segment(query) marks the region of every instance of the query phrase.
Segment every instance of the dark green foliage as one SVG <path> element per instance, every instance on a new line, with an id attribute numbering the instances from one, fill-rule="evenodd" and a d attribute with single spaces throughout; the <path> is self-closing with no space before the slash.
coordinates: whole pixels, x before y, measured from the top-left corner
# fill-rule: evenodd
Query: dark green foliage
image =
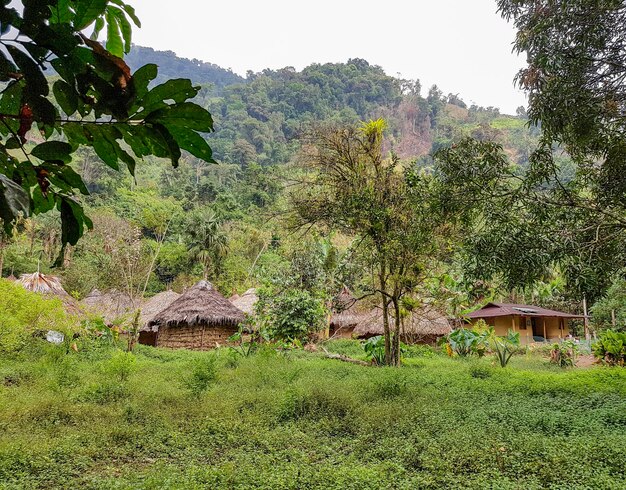
<path id="1" fill-rule="evenodd" d="M 290 288 L 280 291 L 264 289 L 259 291 L 259 302 L 256 307 L 261 319 L 261 323 L 266 329 L 270 338 L 278 340 L 284 340 L 288 341 L 308 339 L 322 330 L 326 319 L 327 313 L 323 300 L 303 289 Z"/>
<path id="2" fill-rule="evenodd" d="M 609 329 L 602 333 L 597 342 L 593 344 L 592 349 L 595 356 L 597 358 L 604 363 L 613 366 L 624 366 L 626 363 L 626 333 L 622 332 L 616 332 Z"/>
<path id="3" fill-rule="evenodd" d="M 61 243 L 75 245 L 86 229 L 92 227 L 92 222 L 84 213 L 79 195 L 88 195 L 88 190 L 81 177 L 69 165 L 79 147 L 90 147 L 107 166 L 117 170 L 121 161 L 134 176 L 137 158 L 152 155 L 168 159 L 177 167 L 183 149 L 207 162 L 212 162 L 211 149 L 200 134 L 213 131 L 213 122 L 209 112 L 188 101 L 200 91 L 189 80 L 175 79 L 149 89 L 149 82 L 157 76 L 156 65 L 141 67 L 134 75 L 121 57 L 131 49 L 131 24 L 140 25 L 133 8 L 118 0 L 71 0 L 73 1 L 24 2 L 20 10 L 7 5 L 0 8 L 3 32 L 15 30 L 3 43 L 7 49 L 0 56 L 0 80 L 7 82 L 0 95 L 1 135 L 5 138 L 0 148 L 0 217 L 7 232 L 11 232 L 15 221 L 22 215 L 45 213 L 55 208 L 61 213 Z M 36 128 L 47 141 L 30 148 L 29 133 Z M 53 68 L 60 78 L 54 82 L 52 94 L 44 72 Z M 106 26 L 106 48 L 94 40 Z M 92 40 L 86 37 L 83 30 L 93 28 Z M 20 149 L 20 153 L 8 153 L 7 149 Z M 55 101 L 66 116 L 58 113 Z"/>
<path id="4" fill-rule="evenodd" d="M 229 85 L 244 82 L 243 78 L 229 70 L 224 69 L 214 64 L 177 57 L 173 52 L 155 50 L 149 47 L 133 45 L 129 53 L 124 57 L 131 69 L 136 70 L 148 63 L 159 66 L 159 72 L 153 83 L 162 83 L 169 79 L 182 77 L 191 79 L 196 83 L 213 86 L 220 90 Z"/>
<path id="5" fill-rule="evenodd" d="M 209 354 L 206 354 L 201 356 L 192 363 L 189 370 L 189 373 L 185 380 L 185 384 L 193 396 L 198 397 L 208 390 L 215 381 L 217 377 L 217 371 L 216 360 L 214 356 Z"/>

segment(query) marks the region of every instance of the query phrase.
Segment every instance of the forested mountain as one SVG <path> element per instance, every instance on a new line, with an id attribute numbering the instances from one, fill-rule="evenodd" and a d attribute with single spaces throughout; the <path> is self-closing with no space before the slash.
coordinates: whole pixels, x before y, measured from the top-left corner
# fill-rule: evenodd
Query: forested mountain
<path id="1" fill-rule="evenodd" d="M 283 191 L 300 151 L 300 136 L 308 129 L 320 124 L 357 124 L 361 121 L 383 118 L 387 121 L 386 150 L 395 152 L 406 165 L 430 166 L 432 151 L 468 136 L 501 143 L 512 161 L 524 166 L 538 131 L 529 127 L 523 110 L 516 116 L 501 115 L 497 108 L 469 107 L 454 94 L 445 95 L 434 85 L 423 96 L 421 83 L 388 76 L 381 68 L 359 58 L 342 63 L 314 64 L 300 71 L 290 68 L 249 73 L 246 79 L 212 64 L 178 58 L 172 53 L 134 46 L 127 60 L 133 69 L 144 63 L 157 63 L 161 79 L 187 77 L 202 87 L 195 101 L 212 112 L 216 131 L 208 139 L 219 165 L 209 165 L 187 154 L 175 170 L 166 160 L 146 159 L 137 166 L 136 179 L 107 167 L 90 151 L 81 151 L 73 161 L 91 193 L 85 200 L 95 228 L 67 253 L 64 267 L 60 272 L 68 289 L 82 297 L 92 288 L 147 289 L 147 295 L 169 286 L 180 288 L 205 273 L 225 291 L 239 290 L 256 283 L 259 277 L 279 271 L 305 243 L 290 232 L 281 220 Z M 4 259 L 2 274 L 32 272 L 40 261 L 45 270 L 59 250 L 58 218 L 51 214 L 22 223 L 16 239 L 4 239 L 0 245 Z M 218 250 L 211 245 L 218 228 L 226 246 Z M 147 284 L 144 279 L 154 257 L 154 269 Z M 317 237 L 308 252 L 321 245 Z"/>
<path id="2" fill-rule="evenodd" d="M 147 47 L 133 45 L 130 53 L 126 55 L 125 60 L 134 72 L 145 64 L 152 63 L 158 65 L 159 69 L 157 77 L 153 83 L 158 84 L 172 78 L 191 78 L 195 83 L 206 84 L 212 84 L 218 89 L 231 84 L 244 82 L 243 78 L 229 70 L 225 69 L 214 64 L 205 62 L 195 59 L 190 60 L 176 56 L 172 51 L 160 51 Z"/>

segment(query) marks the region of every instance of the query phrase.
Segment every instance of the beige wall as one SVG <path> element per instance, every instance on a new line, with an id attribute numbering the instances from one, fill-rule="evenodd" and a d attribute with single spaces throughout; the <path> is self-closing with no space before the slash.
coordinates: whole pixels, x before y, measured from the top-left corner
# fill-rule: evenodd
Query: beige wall
<path id="1" fill-rule="evenodd" d="M 509 329 L 519 332 L 520 336 L 520 341 L 524 344 L 532 342 L 533 332 L 530 326 L 526 329 L 520 327 L 524 319 L 519 316 L 509 315 L 511 316 L 484 318 L 488 325 L 493 326 L 497 335 L 502 336 L 507 335 Z M 567 319 L 563 319 L 564 328 L 562 332 L 559 329 L 559 318 L 547 317 L 536 317 L 537 332 L 540 336 L 544 336 L 543 331 L 543 326 L 545 321 L 545 326 L 546 338 L 549 340 L 556 339 L 567 336 L 569 333 L 568 323 Z M 470 325 L 474 324 L 476 320 L 471 320 Z"/>
<path id="2" fill-rule="evenodd" d="M 157 347 L 178 348 L 184 348 L 194 350 L 206 350 L 214 348 L 219 344 L 221 346 L 228 345 L 228 338 L 238 331 L 235 327 L 216 327 L 193 325 L 194 326 L 176 327 L 161 327 L 158 332 L 157 343 Z"/>

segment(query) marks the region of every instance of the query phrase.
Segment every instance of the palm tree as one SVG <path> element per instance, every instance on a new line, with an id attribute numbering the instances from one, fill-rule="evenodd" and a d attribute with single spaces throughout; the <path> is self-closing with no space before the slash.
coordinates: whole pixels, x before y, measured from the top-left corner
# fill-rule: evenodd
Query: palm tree
<path id="1" fill-rule="evenodd" d="M 221 222 L 217 216 L 212 212 L 207 212 L 202 210 L 198 210 L 189 216 L 187 223 L 187 233 L 189 237 L 188 249 L 194 259 L 199 261 L 203 268 L 204 279 L 208 278 L 209 271 L 212 265 L 218 264 L 228 251 L 227 238 L 223 230 Z"/>

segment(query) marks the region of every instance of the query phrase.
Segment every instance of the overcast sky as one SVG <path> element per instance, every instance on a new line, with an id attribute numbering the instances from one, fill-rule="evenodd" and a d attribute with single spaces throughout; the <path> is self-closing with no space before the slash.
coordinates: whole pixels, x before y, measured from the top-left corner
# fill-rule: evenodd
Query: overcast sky
<path id="1" fill-rule="evenodd" d="M 500 107 L 503 112 L 512 114 L 519 105 L 526 105 L 525 95 L 513 85 L 513 78 L 525 61 L 511 52 L 515 31 L 496 12 L 495 0 L 320 0 L 303 2 L 280 0 L 223 0 L 210 2 L 199 0 L 128 0 L 136 9 L 143 27 L 135 30 L 133 42 L 160 50 L 171 50 L 181 57 L 194 58 L 217 64 L 245 76 L 246 71 L 292 66 L 299 70 L 314 62 L 344 62 L 351 58 L 363 58 L 384 68 L 387 74 L 421 80 L 424 94 L 429 86 L 436 83 L 445 93 L 458 93 L 469 104 Z"/>

